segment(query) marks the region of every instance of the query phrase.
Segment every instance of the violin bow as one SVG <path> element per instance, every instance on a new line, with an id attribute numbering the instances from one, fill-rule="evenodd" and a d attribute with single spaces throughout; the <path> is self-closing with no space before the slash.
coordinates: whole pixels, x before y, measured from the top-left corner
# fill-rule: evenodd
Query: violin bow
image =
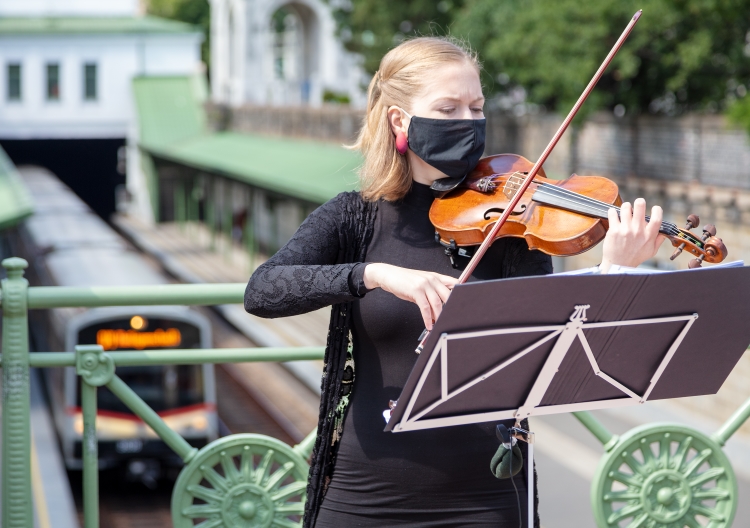
<path id="1" fill-rule="evenodd" d="M 476 268 L 482 258 L 493 242 L 495 237 L 512 213 L 538 172 L 545 162 L 576 115 L 631 32 L 641 15 L 643 10 L 638 10 L 634 15 L 612 48 L 547 146 L 530 171 L 508 206 L 482 242 L 458 279 L 458 285 L 466 282 Z M 416 350 L 420 354 L 429 333 L 426 329 L 420 337 L 420 343 Z"/>

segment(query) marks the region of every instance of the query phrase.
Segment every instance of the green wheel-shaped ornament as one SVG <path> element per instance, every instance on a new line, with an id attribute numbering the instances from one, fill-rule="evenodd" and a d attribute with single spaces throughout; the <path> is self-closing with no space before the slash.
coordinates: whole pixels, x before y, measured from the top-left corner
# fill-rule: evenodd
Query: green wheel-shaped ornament
<path id="1" fill-rule="evenodd" d="M 737 505 L 737 481 L 730 463 L 718 443 L 699 431 L 676 424 L 652 424 L 635 428 L 623 435 L 614 447 L 602 457 L 592 485 L 591 500 L 597 525 L 601 528 L 731 528 Z"/>
<path id="2" fill-rule="evenodd" d="M 301 526 L 306 496 L 305 495 L 309 467 L 305 460 L 288 445 L 271 437 L 255 434 L 236 434 L 219 439 L 202 448 L 181 472 L 173 489 L 171 510 L 174 528 L 297 528 Z"/>

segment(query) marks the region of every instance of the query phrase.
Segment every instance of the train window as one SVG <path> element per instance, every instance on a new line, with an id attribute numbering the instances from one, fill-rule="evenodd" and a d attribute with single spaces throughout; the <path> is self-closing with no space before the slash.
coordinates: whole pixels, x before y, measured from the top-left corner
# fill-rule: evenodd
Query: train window
<path id="1" fill-rule="evenodd" d="M 78 344 L 99 344 L 106 350 L 154 350 L 170 348 L 200 348 L 200 330 L 190 323 L 164 318 L 153 318 L 137 315 L 104 322 L 99 322 L 83 328 L 79 331 Z M 175 366 L 121 367 L 117 369 L 117 375 L 151 407 L 157 412 L 161 412 L 203 403 L 203 371 L 200 365 L 180 365 Z M 100 410 L 114 412 L 132 414 L 106 387 L 101 387 L 98 393 L 98 405 Z"/>

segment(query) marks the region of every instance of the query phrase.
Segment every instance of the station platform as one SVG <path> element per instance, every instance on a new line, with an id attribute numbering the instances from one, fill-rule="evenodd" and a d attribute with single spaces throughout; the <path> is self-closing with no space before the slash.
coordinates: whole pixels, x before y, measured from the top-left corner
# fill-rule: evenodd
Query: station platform
<path id="1" fill-rule="evenodd" d="M 31 389 L 31 411 L 30 415 L 32 436 L 31 451 L 31 469 L 34 528 L 80 528 L 77 511 L 50 415 L 42 392 L 40 372 L 33 368 L 30 375 Z"/>

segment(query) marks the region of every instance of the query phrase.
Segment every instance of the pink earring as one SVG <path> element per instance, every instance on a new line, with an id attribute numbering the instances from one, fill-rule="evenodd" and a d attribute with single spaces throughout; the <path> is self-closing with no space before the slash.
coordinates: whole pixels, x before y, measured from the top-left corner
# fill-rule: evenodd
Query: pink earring
<path id="1" fill-rule="evenodd" d="M 397 132 L 395 140 L 397 150 L 399 154 L 403 155 L 407 152 L 408 148 L 408 139 L 402 130 Z"/>

